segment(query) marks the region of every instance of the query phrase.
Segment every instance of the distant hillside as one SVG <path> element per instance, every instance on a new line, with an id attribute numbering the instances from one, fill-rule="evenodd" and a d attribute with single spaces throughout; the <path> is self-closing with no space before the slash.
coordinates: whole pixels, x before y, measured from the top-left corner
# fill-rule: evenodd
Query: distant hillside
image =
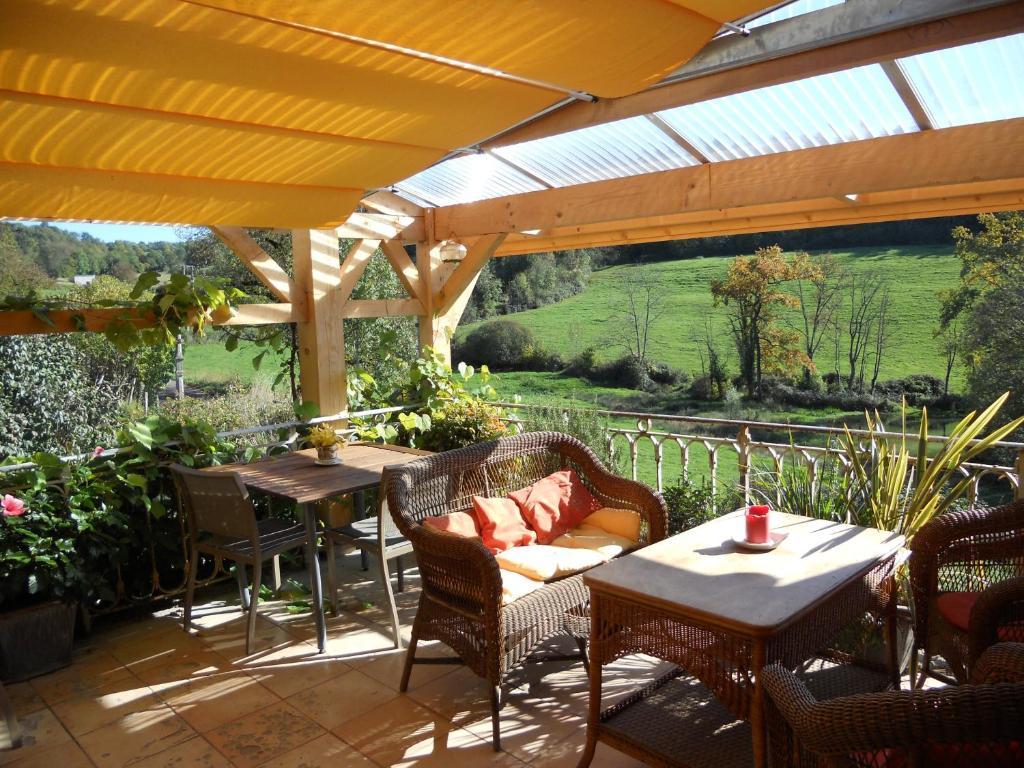
<path id="1" fill-rule="evenodd" d="M 692 373 L 700 372 L 698 341 L 708 317 L 721 349 L 730 354 L 730 372 L 735 374 L 737 368 L 725 308 L 714 308 L 710 291 L 711 280 L 725 275 L 729 258 L 715 257 L 656 262 L 646 265 L 620 265 L 594 271 L 588 289 L 564 301 L 508 316 L 532 330 L 545 347 L 569 358 L 588 347 L 594 347 L 600 360 L 612 359 L 624 353 L 610 341 L 622 300 L 622 276 L 629 270 L 643 269 L 652 271 L 663 288 L 667 311 L 652 330 L 651 356 L 656 360 Z M 957 284 L 960 265 L 950 246 L 918 246 L 895 248 L 860 248 L 834 252 L 842 265 L 852 272 L 870 272 L 886 276 L 892 284 L 897 326 L 880 374 L 883 379 L 896 378 L 916 373 L 930 373 L 941 378 L 945 370 L 932 334 L 937 326 L 939 304 L 936 294 Z M 832 345 L 828 341 L 819 353 L 819 367 L 826 372 L 831 369 Z M 459 328 L 460 337 L 477 325 L 471 324 Z M 958 365 L 953 382 L 959 388 L 961 375 Z"/>
<path id="2" fill-rule="evenodd" d="M 0 245 L 4 252 L 4 260 L 17 258 L 18 253 L 36 265 L 51 278 L 68 278 L 78 274 L 110 274 L 125 280 L 133 280 L 136 275 L 146 270 L 167 271 L 180 271 L 185 259 L 185 247 L 183 243 L 136 243 L 120 241 L 108 243 L 86 234 L 71 233 L 48 225 L 33 226 L 0 222 Z M 13 255 L 9 252 L 12 247 L 18 252 Z M 0 273 L 5 268 L 0 263 Z"/>

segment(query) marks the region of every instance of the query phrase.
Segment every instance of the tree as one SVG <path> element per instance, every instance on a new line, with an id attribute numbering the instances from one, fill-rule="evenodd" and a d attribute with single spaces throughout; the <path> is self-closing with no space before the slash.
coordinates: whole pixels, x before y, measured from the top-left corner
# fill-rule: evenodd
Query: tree
<path id="1" fill-rule="evenodd" d="M 614 323 L 612 337 L 643 370 L 646 365 L 651 342 L 650 335 L 653 324 L 667 312 L 661 285 L 649 268 L 635 267 L 626 273 L 623 283 L 624 300 L 618 298 L 611 314 Z"/>
<path id="2" fill-rule="evenodd" d="M 0 223 L 0 299 L 9 295 L 23 295 L 49 285 L 51 281 L 44 271 L 21 251 L 9 225 Z"/>
<path id="3" fill-rule="evenodd" d="M 849 312 L 845 319 L 846 353 L 848 368 L 847 385 L 849 389 L 864 389 L 865 370 L 874 333 L 877 316 L 877 299 L 883 288 L 883 281 L 880 276 L 869 274 L 852 274 L 847 278 L 845 289 Z"/>
<path id="4" fill-rule="evenodd" d="M 872 358 L 872 374 L 870 386 L 870 391 L 874 392 L 880 372 L 885 351 L 894 331 L 895 320 L 892 316 L 892 299 L 889 285 L 884 285 L 881 290 L 875 312 Z"/>
<path id="5" fill-rule="evenodd" d="M 781 286 L 792 281 L 815 278 L 820 272 L 806 253 L 796 254 L 791 260 L 785 257 L 781 248 L 777 245 L 758 249 L 752 257 L 736 257 L 730 264 L 726 279 L 712 281 L 711 290 L 716 306 L 723 305 L 730 307 L 730 323 L 739 359 L 741 376 L 751 397 L 759 394 L 764 371 L 785 371 L 810 362 L 804 353 L 795 349 L 799 336 L 778 326 L 780 311 L 787 307 L 796 307 L 799 303 L 797 297 L 781 290 Z"/>
<path id="6" fill-rule="evenodd" d="M 1007 389 L 1011 393 L 1006 405 L 1006 414 L 1014 416 L 1024 413 L 1024 313 L 1024 211 L 979 215 L 980 232 L 973 232 L 965 227 L 957 227 L 952 231 L 956 253 L 962 264 L 960 286 L 943 296 L 942 326 L 950 330 L 958 319 L 961 323 L 960 360 L 967 365 L 968 396 L 973 403 L 989 402 Z"/>
<path id="7" fill-rule="evenodd" d="M 698 341 L 698 353 L 701 363 L 702 377 L 707 379 L 707 399 L 716 400 L 724 398 L 728 382 L 728 374 L 723 357 L 718 347 L 715 334 L 711 326 L 710 319 L 705 317 L 703 331 Z"/>
<path id="8" fill-rule="evenodd" d="M 811 365 L 805 368 L 808 383 L 813 370 L 815 356 L 832 328 L 841 302 L 841 295 L 844 279 L 844 271 L 832 253 L 812 257 L 812 262 L 817 271 L 811 278 L 796 281 L 797 295 L 800 307 L 805 354 Z"/>
<path id="9" fill-rule="evenodd" d="M 964 339 L 964 334 L 958 319 L 953 319 L 936 332 L 939 349 L 945 361 L 945 370 L 943 394 L 948 396 L 950 379 L 958 357 L 961 353 Z"/>

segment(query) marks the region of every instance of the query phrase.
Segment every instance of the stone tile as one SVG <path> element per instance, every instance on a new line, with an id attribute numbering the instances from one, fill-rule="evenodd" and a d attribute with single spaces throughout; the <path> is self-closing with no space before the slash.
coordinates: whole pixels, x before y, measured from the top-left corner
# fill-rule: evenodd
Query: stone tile
<path id="1" fill-rule="evenodd" d="M 333 733 L 381 766 L 390 766 L 410 759 L 412 755 L 424 756 L 434 751 L 433 744 L 437 751 L 443 752 L 452 738 L 457 743 L 473 743 L 478 741 L 474 736 L 453 726 L 447 718 L 417 703 L 407 696 L 400 695 L 385 705 L 346 722 L 334 729 Z"/>
<path id="2" fill-rule="evenodd" d="M 291 707 L 282 702 L 231 722 L 207 733 L 206 738 L 238 768 L 250 768 L 281 756 L 323 735 L 323 729 Z"/>
<path id="3" fill-rule="evenodd" d="M 358 671 L 350 671 L 311 688 L 293 695 L 287 699 L 288 703 L 318 723 L 326 729 L 331 730 L 348 720 L 361 715 L 395 698 L 398 694 L 374 679 Z"/>
<path id="4" fill-rule="evenodd" d="M 393 690 L 398 691 L 406 657 L 406 648 L 384 652 L 363 658 L 352 659 L 348 662 L 351 667 L 372 677 Z M 427 683 L 461 668 L 461 664 L 417 664 L 413 666 L 410 678 L 410 690 L 418 689 Z M 434 657 L 445 656 L 454 658 L 455 653 L 441 643 L 427 644 L 421 643 L 417 650 L 417 657 Z"/>
<path id="5" fill-rule="evenodd" d="M 286 645 L 249 659 L 243 659 L 235 664 L 235 668 L 243 670 L 252 677 L 281 697 L 286 697 L 307 689 L 346 672 L 350 669 L 347 663 L 327 653 L 320 654 L 314 645 L 304 642 L 294 641 Z"/>
<path id="6" fill-rule="evenodd" d="M 77 656 L 71 666 L 31 680 L 30 684 L 44 702 L 50 705 L 72 697 L 82 697 L 94 694 L 105 685 L 111 682 L 131 678 L 131 672 L 118 660 L 108 653 L 92 649 Z"/>
<path id="7" fill-rule="evenodd" d="M 79 737 L 78 741 L 95 764 L 101 768 L 124 766 L 163 751 L 195 736 L 195 731 L 167 705 L 161 705 L 144 711 L 130 714 L 111 724 Z"/>
<path id="8" fill-rule="evenodd" d="M 231 762 L 217 751 L 212 745 L 199 735 L 147 758 L 132 764 L 132 768 L 232 768 Z"/>
<path id="9" fill-rule="evenodd" d="M 89 695 L 69 698 L 53 705 L 53 711 L 72 735 L 79 736 L 115 722 L 125 715 L 146 710 L 158 705 L 159 701 L 150 688 L 133 676 L 116 681 L 108 682 Z"/>
<path id="10" fill-rule="evenodd" d="M 178 625 L 172 624 L 162 629 L 116 642 L 109 646 L 111 654 L 129 668 L 138 670 L 165 665 L 174 658 L 204 650 L 199 640 L 185 632 Z"/>
<path id="11" fill-rule="evenodd" d="M 45 703 L 30 682 L 5 684 L 5 689 L 14 710 L 18 715 L 30 714 L 46 707 Z"/>
<path id="12" fill-rule="evenodd" d="M 296 639 L 282 628 L 260 617 L 257 622 L 257 626 L 251 655 L 246 653 L 246 626 L 243 622 L 235 623 L 207 632 L 199 632 L 196 637 L 207 650 L 212 650 L 232 662 L 260 660 L 280 648 L 294 643 Z"/>
<path id="13" fill-rule="evenodd" d="M 488 683 L 464 666 L 414 689 L 411 685 L 407 695 L 420 704 L 429 708 L 454 724 L 461 725 L 490 715 L 490 704 Z"/>
<path id="14" fill-rule="evenodd" d="M 11 764 L 11 768 L 53 768 L 58 765 L 62 768 L 94 768 L 93 764 L 85 753 L 78 745 L 71 742 L 66 742 L 38 751 L 28 753 Z"/>
<path id="15" fill-rule="evenodd" d="M 276 703 L 280 701 L 279 697 L 244 673 L 231 673 L 199 680 L 165 692 L 162 697 L 182 718 L 198 732 L 203 733 Z"/>
<path id="16" fill-rule="evenodd" d="M 22 732 L 23 746 L 15 750 L 10 749 L 10 735 L 4 722 L 0 722 L 0 766 L 30 759 L 38 760 L 43 753 L 55 754 L 63 747 L 71 748 L 73 744 L 71 737 L 53 713 L 46 709 L 18 717 Z"/>
<path id="17" fill-rule="evenodd" d="M 539 698 L 528 692 L 512 692 L 499 713 L 502 748 L 524 762 L 529 762 L 544 754 L 561 741 L 586 728 L 586 709 L 580 709 L 549 698 Z M 492 722 L 490 714 L 464 726 L 466 730 L 490 744 L 492 737 Z"/>
<path id="18" fill-rule="evenodd" d="M 581 733 L 546 750 L 529 764 L 535 768 L 576 768 L 583 753 L 585 742 L 585 733 Z M 604 744 L 598 744 L 589 768 L 643 768 L 645 764 Z"/>
<path id="19" fill-rule="evenodd" d="M 262 765 L 261 768 L 377 768 L 376 764 L 332 734 L 326 734 Z"/>
<path id="20" fill-rule="evenodd" d="M 134 671 L 137 677 L 152 688 L 154 692 L 161 696 L 170 695 L 175 691 L 189 684 L 220 676 L 239 673 L 236 666 L 222 656 L 206 649 L 174 656 L 161 665 L 147 667 Z"/>

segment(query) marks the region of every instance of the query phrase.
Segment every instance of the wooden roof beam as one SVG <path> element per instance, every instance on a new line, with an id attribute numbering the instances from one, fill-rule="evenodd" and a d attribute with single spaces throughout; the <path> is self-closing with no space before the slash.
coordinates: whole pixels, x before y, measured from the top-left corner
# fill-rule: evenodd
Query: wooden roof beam
<path id="1" fill-rule="evenodd" d="M 893 60 L 880 63 L 883 70 L 920 130 L 930 130 L 935 127 L 934 122 L 918 92 L 903 70 L 898 61 Z"/>
<path id="2" fill-rule="evenodd" d="M 749 37 L 731 36 L 712 42 L 694 61 L 694 68 L 681 71 L 685 78 L 627 96 L 590 103 L 574 103 L 513 129 L 481 145 L 485 148 L 498 147 L 645 114 L 798 79 L 1017 33 L 1024 30 L 1024 3 L 1001 0 L 975 11 L 979 4 L 953 0 L 874 0 L 870 3 L 848 1 L 839 5 L 753 30 Z M 870 8 L 877 19 L 903 19 L 900 27 L 879 29 L 877 22 L 858 30 L 866 8 Z M 784 36 L 799 24 L 805 31 L 802 41 L 793 39 L 784 50 L 772 39 Z M 720 60 L 715 67 L 704 56 L 731 47 L 731 55 L 719 54 Z M 929 20 L 915 21 L 914 13 Z M 831 18 L 836 26 L 820 23 Z M 808 21 L 816 21 L 816 26 L 808 26 Z"/>
<path id="3" fill-rule="evenodd" d="M 1024 118 L 1013 119 L 839 144 L 528 193 L 440 208 L 434 211 L 434 230 L 437 240 L 468 238 L 486 234 L 540 230 L 673 214 L 825 198 L 1024 177 Z"/>

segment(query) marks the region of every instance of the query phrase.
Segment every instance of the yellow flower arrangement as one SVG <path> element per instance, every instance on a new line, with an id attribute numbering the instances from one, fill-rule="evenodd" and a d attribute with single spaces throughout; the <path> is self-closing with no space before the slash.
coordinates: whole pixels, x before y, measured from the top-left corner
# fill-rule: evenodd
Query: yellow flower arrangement
<path id="1" fill-rule="evenodd" d="M 308 435 L 308 442 L 313 446 L 317 448 L 326 448 L 337 445 L 341 445 L 343 442 L 333 428 L 326 424 L 322 424 L 312 428 Z"/>

